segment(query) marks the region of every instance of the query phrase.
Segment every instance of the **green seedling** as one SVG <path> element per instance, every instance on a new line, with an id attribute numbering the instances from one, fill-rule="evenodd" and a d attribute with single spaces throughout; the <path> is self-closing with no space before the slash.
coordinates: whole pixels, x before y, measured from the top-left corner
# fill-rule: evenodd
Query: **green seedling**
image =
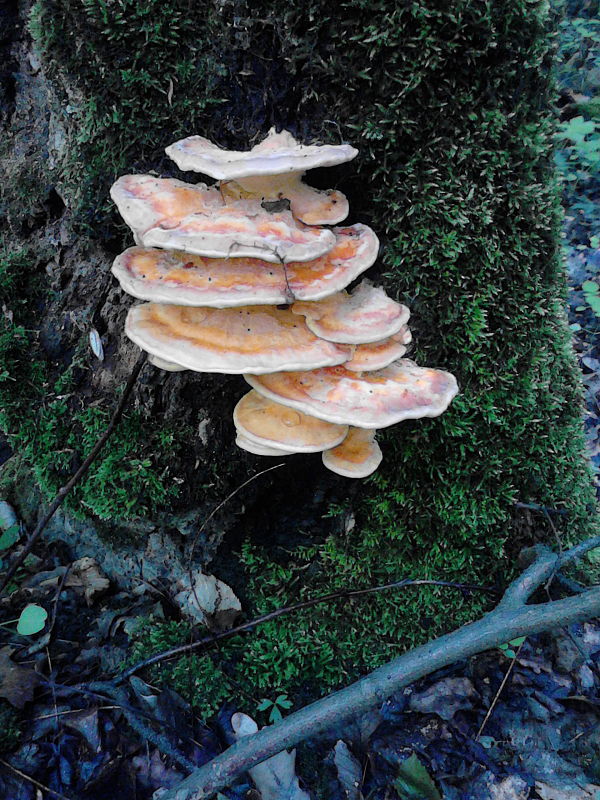
<path id="1" fill-rule="evenodd" d="M 514 659 L 516 656 L 516 651 L 524 642 L 526 637 L 518 637 L 506 643 L 499 645 L 499 649 L 509 658 Z"/>
<path id="2" fill-rule="evenodd" d="M 597 316 L 600 316 L 600 285 L 594 281 L 587 280 L 583 282 L 582 287 L 586 301 Z"/>
<path id="3" fill-rule="evenodd" d="M 292 703 L 288 698 L 286 694 L 280 694 L 273 700 L 263 698 L 257 707 L 257 711 L 266 711 L 270 709 L 268 720 L 270 724 L 271 724 L 281 721 L 283 717 L 281 709 L 287 710 L 292 707 Z"/>
<path id="4" fill-rule="evenodd" d="M 398 776 L 393 784 L 396 791 L 401 800 L 441 800 L 441 796 L 433 780 L 425 767 L 413 752 L 409 758 L 402 762 L 398 771 Z"/>
<path id="5" fill-rule="evenodd" d="M 28 604 L 21 613 L 18 619 L 14 619 L 0 624 L 1 628 L 12 624 L 17 623 L 17 633 L 27 636 L 30 636 L 40 632 L 44 628 L 48 615 L 47 611 L 42 607 L 36 604 Z"/>

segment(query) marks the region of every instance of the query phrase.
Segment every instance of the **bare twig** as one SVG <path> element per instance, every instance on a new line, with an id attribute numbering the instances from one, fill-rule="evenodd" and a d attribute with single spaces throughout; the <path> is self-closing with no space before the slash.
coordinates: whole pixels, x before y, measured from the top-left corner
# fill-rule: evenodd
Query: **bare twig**
<path id="1" fill-rule="evenodd" d="M 254 628 L 269 621 L 296 611 L 308 609 L 319 604 L 341 599 L 347 599 L 400 588 L 422 586 L 435 586 L 466 591 L 480 591 L 495 594 L 496 590 L 492 588 L 478 585 L 455 583 L 444 581 L 420 579 L 405 579 L 391 583 L 363 589 L 351 590 L 342 590 L 274 610 L 226 631 L 211 635 L 192 643 L 178 646 L 154 655 L 129 668 L 119 675 L 113 681 L 114 685 L 120 685 L 138 671 L 168 659 L 182 656 L 194 651 L 208 648 L 230 638 Z"/>
<path id="2" fill-rule="evenodd" d="M 26 656 L 30 656 L 39 652 L 50 643 L 56 621 L 59 599 L 70 571 L 72 564 L 68 564 L 61 578 L 55 594 L 50 622 L 47 630 L 41 638 L 34 644 L 26 650 Z"/>
<path id="3" fill-rule="evenodd" d="M 560 569 L 570 563 L 579 559 L 592 550 L 600 547 L 600 536 L 597 536 L 584 541 L 573 547 L 559 556 L 557 567 Z"/>
<path id="4" fill-rule="evenodd" d="M 50 622 L 47 633 L 51 637 L 56 623 L 57 613 L 61 594 L 72 567 L 72 563 L 67 565 L 67 566 L 59 582 L 53 604 Z"/>
<path id="5" fill-rule="evenodd" d="M 490 705 L 478 731 L 475 737 L 475 741 L 478 741 L 491 715 L 508 680 L 514 667 L 518 656 L 523 646 L 524 642 L 522 642 L 519 646 L 511 661 L 500 685 Z"/>
<path id="6" fill-rule="evenodd" d="M 600 547 L 600 535 L 589 539 L 558 555 L 554 554 L 544 546 L 537 546 L 523 551 L 523 555 L 533 560 L 529 567 L 509 586 L 504 595 L 500 605 L 507 608 L 517 606 L 526 602 L 536 589 L 560 569 L 578 559 L 593 549 Z"/>
<path id="7" fill-rule="evenodd" d="M 33 718 L 33 721 L 37 721 L 46 719 L 50 719 L 55 717 L 59 717 L 76 714 L 82 714 L 82 709 L 69 709 L 37 716 Z M 98 706 L 95 710 L 97 711 L 110 710 L 120 710 L 121 706 L 117 705 L 106 705 L 102 706 Z"/>
<path id="8" fill-rule="evenodd" d="M 199 610 L 203 611 L 196 589 L 192 569 L 192 562 L 196 545 L 201 534 L 214 516 L 241 490 L 260 477 L 268 473 L 285 465 L 283 462 L 282 462 L 259 472 L 249 478 L 227 495 L 212 511 L 197 530 L 193 541 L 188 560 L 188 576 L 190 583 L 191 590 Z"/>
<path id="9" fill-rule="evenodd" d="M 61 488 L 49 507 L 47 511 L 8 568 L 6 573 L 0 584 L 0 597 L 14 575 L 31 551 L 54 514 L 63 503 L 67 496 L 86 474 L 118 424 L 142 368 L 146 360 L 146 353 L 142 352 L 135 364 L 127 382 L 120 400 L 106 429 L 80 467 L 67 483 Z"/>
<path id="10" fill-rule="evenodd" d="M 184 756 L 171 742 L 164 734 L 156 731 L 140 719 L 136 710 L 130 711 L 130 706 L 128 702 L 127 692 L 124 687 L 110 689 L 106 692 L 120 705 L 130 726 L 145 740 L 154 745 L 161 752 L 169 757 L 185 770 L 189 772 L 195 768 L 195 764 Z"/>
<path id="11" fill-rule="evenodd" d="M 48 787 L 15 767 L 8 762 L 1 758 L 0 759 L 0 764 L 14 773 L 24 780 L 35 786 L 39 789 L 60 800 L 72 800 L 72 799 Z"/>
<path id="12" fill-rule="evenodd" d="M 203 767 L 195 771 L 174 788 L 161 795 L 161 800 L 198 800 L 209 797 L 233 782 L 238 775 L 287 748 L 295 746 L 306 738 L 316 736 L 384 702 L 390 695 L 418 679 L 448 665 L 521 636 L 526 636 L 600 615 L 600 587 L 589 589 L 575 597 L 527 606 L 527 600 L 545 581 L 559 563 L 561 567 L 599 545 L 600 537 L 563 553 L 560 558 L 544 548 L 535 548 L 536 560 L 510 586 L 498 606 L 481 619 L 404 654 L 352 684 L 293 713 L 281 721 L 243 738 Z"/>
<path id="13" fill-rule="evenodd" d="M 534 503 L 527 503 L 518 501 L 513 504 L 516 508 L 542 512 L 545 514 L 554 514 L 562 516 L 567 516 L 570 512 L 566 509 L 557 509 Z"/>

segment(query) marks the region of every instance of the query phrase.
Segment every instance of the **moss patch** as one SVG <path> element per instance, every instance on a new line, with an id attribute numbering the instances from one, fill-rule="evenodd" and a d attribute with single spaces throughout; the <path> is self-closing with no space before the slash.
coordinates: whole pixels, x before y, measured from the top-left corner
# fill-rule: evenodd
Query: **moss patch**
<path id="1" fill-rule="evenodd" d="M 82 406 L 77 390 L 83 378 L 82 357 L 75 352 L 67 369 L 62 372 L 44 358 L 33 325 L 38 304 L 43 303 L 46 294 L 42 273 L 45 254 L 30 247 L 12 250 L 5 246 L 0 253 L 0 304 L 7 310 L 0 317 L 0 428 L 7 433 L 18 461 L 32 469 L 36 480 L 45 497 L 50 498 L 68 481 L 107 426 L 112 412 L 104 405 Z M 188 433 L 184 426 L 167 426 L 149 431 L 142 411 L 134 411 L 127 414 L 84 480 L 67 499 L 67 507 L 79 516 L 92 515 L 101 519 L 128 519 L 151 514 L 164 505 L 176 494 L 177 486 L 170 478 L 163 454 L 181 448 Z"/>
<path id="2" fill-rule="evenodd" d="M 21 731 L 18 714 L 9 704 L 4 701 L 0 701 L 0 754 L 8 753 L 14 749 L 18 743 L 21 737 Z"/>

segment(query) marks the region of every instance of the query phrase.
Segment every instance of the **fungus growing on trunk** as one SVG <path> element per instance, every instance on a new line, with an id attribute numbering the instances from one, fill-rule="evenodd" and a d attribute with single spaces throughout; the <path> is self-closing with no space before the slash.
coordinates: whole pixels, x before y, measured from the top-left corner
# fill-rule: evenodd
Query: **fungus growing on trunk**
<path id="1" fill-rule="evenodd" d="M 343 364 L 347 370 L 359 372 L 379 370 L 385 368 L 405 354 L 410 340 L 410 335 L 406 333 L 409 329 L 404 325 L 400 332 L 384 340 L 357 345 L 353 351 L 352 358 Z"/>
<path id="2" fill-rule="evenodd" d="M 250 372 L 259 374 L 287 369 L 309 370 L 321 366 L 342 364 L 350 355 L 348 348 L 318 338 L 291 311 L 270 306 L 244 306 L 237 308 L 219 309 L 149 303 L 131 307 L 127 317 L 125 330 L 130 339 L 143 349 L 161 359 L 194 371 L 239 374 Z"/>
<path id="3" fill-rule="evenodd" d="M 367 280 L 363 280 L 351 293 L 341 291 L 318 302 L 295 302 L 292 307 L 292 313 L 305 316 L 307 326 L 318 336 L 330 341 L 353 344 L 362 344 L 380 341 L 397 333 L 408 321 L 410 314 L 408 308 L 390 299 L 382 289 L 374 286 Z"/>
<path id="4" fill-rule="evenodd" d="M 354 478 L 363 478 L 373 473 L 382 461 L 382 452 L 375 438 L 375 431 L 355 427 L 351 427 L 345 439 L 336 447 L 323 452 L 322 457 L 323 464 L 332 471 L 342 476 Z"/>
<path id="5" fill-rule="evenodd" d="M 377 255 L 378 239 L 368 226 L 358 224 L 347 228 L 334 228 L 335 245 L 328 253 L 313 261 L 275 264 L 252 258 L 212 258 L 175 251 L 162 250 L 143 247 L 132 247 L 116 257 L 111 270 L 126 292 L 140 299 L 182 305 L 217 307 L 221 308 L 253 304 L 283 304 L 298 300 L 318 300 L 344 287 L 372 265 Z"/>
<path id="6" fill-rule="evenodd" d="M 149 362 L 164 370 L 243 374 L 254 389 L 242 398 L 234 409 L 237 446 L 253 454 L 273 457 L 321 451 L 324 465 L 346 477 L 365 477 L 375 470 L 383 457 L 375 439 L 375 430 L 404 420 L 441 415 L 459 389 L 451 373 L 418 366 L 403 356 L 410 341 L 409 310 L 365 279 L 349 293 L 346 288 L 375 262 L 380 244 L 374 232 L 364 224 L 327 229 L 345 218 L 349 209 L 346 198 L 336 190 L 320 191 L 301 180 L 307 169 L 344 163 L 358 154 L 350 145 L 300 145 L 288 132 L 271 130 L 265 139 L 248 151 L 227 151 L 196 135 L 167 147 L 167 154 L 184 170 L 196 171 L 220 180 L 214 187 L 147 175 L 125 175 L 116 182 L 110 192 L 137 243 L 115 259 L 112 270 L 126 292 L 147 302 L 130 308 L 125 329 L 130 339 L 149 353 Z"/>
<path id="7" fill-rule="evenodd" d="M 163 179 L 145 175 L 129 175 L 118 179 L 111 189 L 111 194 L 124 220 L 133 231 L 138 244 L 178 250 L 216 258 L 225 258 L 233 256 L 259 258 L 269 262 L 288 260 L 307 261 L 327 253 L 335 245 L 335 235 L 328 229 L 305 225 L 294 218 L 290 210 L 268 211 L 255 200 L 225 200 L 217 187 L 207 188 L 204 184 L 190 185 L 174 179 Z"/>
<path id="8" fill-rule="evenodd" d="M 181 140 L 166 148 L 166 153 L 183 171 L 195 171 L 220 180 L 224 196 L 236 199 L 257 199 L 262 202 L 272 202 L 285 199 L 289 201 L 290 209 L 296 218 L 309 225 L 332 225 L 343 221 L 348 213 L 348 201 L 341 192 L 334 190 L 319 190 L 302 183 L 302 177 L 307 170 L 341 164 L 354 158 L 359 151 L 349 145 L 301 145 L 287 130 L 277 133 L 273 127 L 265 139 L 247 151 L 230 151 L 222 149 L 203 137 L 193 136 Z"/>
<path id="9" fill-rule="evenodd" d="M 259 393 L 271 400 L 330 422 L 374 429 L 390 426 L 407 419 L 437 416 L 444 412 L 459 389 L 454 376 L 445 371 L 420 367 L 408 359 L 399 359 L 383 369 L 362 374 L 350 371 L 343 366 L 306 371 L 277 372 L 266 375 L 245 374 L 245 380 Z"/>
<path id="10" fill-rule="evenodd" d="M 234 410 L 233 419 L 238 433 L 246 439 L 276 450 L 301 453 L 319 452 L 337 446 L 347 437 L 348 426 L 334 424 L 321 420 L 267 399 L 253 389 L 239 401 Z"/>

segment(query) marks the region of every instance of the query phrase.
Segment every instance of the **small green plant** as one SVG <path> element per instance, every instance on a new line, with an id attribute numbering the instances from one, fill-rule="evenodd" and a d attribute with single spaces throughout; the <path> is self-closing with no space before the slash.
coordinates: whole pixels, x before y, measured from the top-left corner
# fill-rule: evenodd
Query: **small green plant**
<path id="1" fill-rule="evenodd" d="M 520 646 L 524 643 L 526 637 L 519 637 L 497 646 L 499 650 L 510 659 L 514 659 L 516 656 L 516 652 Z"/>
<path id="2" fill-rule="evenodd" d="M 589 173 L 596 173 L 600 167 L 600 125 L 594 120 L 587 120 L 582 116 L 577 116 L 561 124 L 558 134 L 558 139 L 569 144 L 563 144 L 563 151 L 566 155 L 566 163 L 565 176 L 566 180 L 573 181 Z"/>
<path id="3" fill-rule="evenodd" d="M 273 700 L 263 698 L 257 707 L 257 711 L 265 712 L 269 710 L 268 721 L 271 724 L 281 721 L 283 717 L 281 709 L 286 710 L 291 708 L 293 704 L 288 698 L 286 694 L 280 694 Z"/>
<path id="4" fill-rule="evenodd" d="M 596 281 L 586 280 L 582 285 L 582 289 L 584 293 L 585 300 L 599 318 L 600 316 L 600 286 Z"/>
<path id="5" fill-rule="evenodd" d="M 45 626 L 48 614 L 44 608 L 36 604 L 28 604 L 22 611 L 19 618 L 0 623 L 0 626 L 4 627 L 12 624 L 17 623 L 17 633 L 26 636 L 30 636 L 40 632 Z"/>
<path id="6" fill-rule="evenodd" d="M 433 780 L 425 767 L 414 752 L 409 757 L 401 763 L 398 769 L 398 776 L 394 782 L 393 786 L 400 800 L 441 800 L 441 796 Z"/>
<path id="7" fill-rule="evenodd" d="M 16 524 L 6 529 L 0 536 L 0 551 L 8 549 L 17 542 L 20 537 L 20 526 Z"/>
<path id="8" fill-rule="evenodd" d="M 28 604 L 22 611 L 17 624 L 17 632 L 23 635 L 29 636 L 41 632 L 45 626 L 48 615 L 47 611 L 42 607 L 36 604 Z"/>

